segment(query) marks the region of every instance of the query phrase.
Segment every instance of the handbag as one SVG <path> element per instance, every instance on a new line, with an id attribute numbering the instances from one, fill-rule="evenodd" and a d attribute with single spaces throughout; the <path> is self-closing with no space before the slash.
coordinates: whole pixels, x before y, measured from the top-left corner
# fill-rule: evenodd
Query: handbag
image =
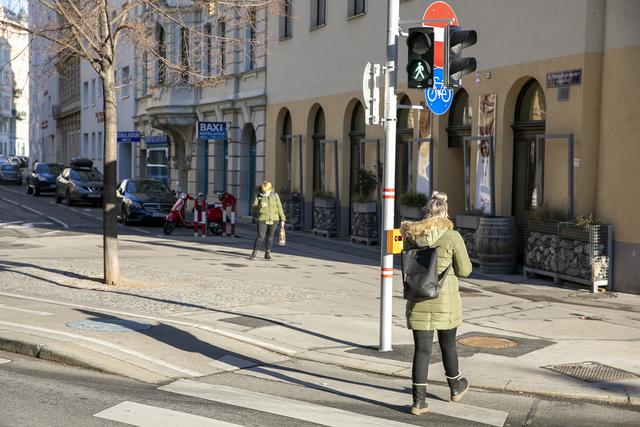
<path id="1" fill-rule="evenodd" d="M 279 246 L 285 246 L 286 244 L 286 235 L 285 228 L 281 226 L 279 232 L 279 240 L 278 242 Z"/>
<path id="2" fill-rule="evenodd" d="M 437 270 L 437 248 L 425 247 L 416 249 L 404 250 L 401 253 L 401 258 L 403 285 L 403 297 L 408 300 L 426 300 L 437 299 L 444 280 L 452 266 L 451 263 L 442 274 L 438 275 Z"/>

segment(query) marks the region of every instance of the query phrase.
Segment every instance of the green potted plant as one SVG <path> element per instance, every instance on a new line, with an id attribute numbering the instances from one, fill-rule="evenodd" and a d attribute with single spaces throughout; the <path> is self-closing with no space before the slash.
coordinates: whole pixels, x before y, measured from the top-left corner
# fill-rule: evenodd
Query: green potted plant
<path id="1" fill-rule="evenodd" d="M 408 192 L 400 194 L 399 198 L 400 212 L 401 219 L 410 219 L 417 220 L 423 218 L 423 213 L 422 209 L 425 207 L 428 200 L 427 196 L 421 193 L 415 192 Z"/>

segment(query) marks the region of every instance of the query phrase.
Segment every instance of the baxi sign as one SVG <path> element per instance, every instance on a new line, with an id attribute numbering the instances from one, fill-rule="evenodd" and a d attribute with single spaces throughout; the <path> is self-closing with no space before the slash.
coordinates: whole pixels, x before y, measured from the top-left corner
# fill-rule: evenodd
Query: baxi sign
<path id="1" fill-rule="evenodd" d="M 227 126 L 226 122 L 197 122 L 197 140 L 227 140 Z"/>

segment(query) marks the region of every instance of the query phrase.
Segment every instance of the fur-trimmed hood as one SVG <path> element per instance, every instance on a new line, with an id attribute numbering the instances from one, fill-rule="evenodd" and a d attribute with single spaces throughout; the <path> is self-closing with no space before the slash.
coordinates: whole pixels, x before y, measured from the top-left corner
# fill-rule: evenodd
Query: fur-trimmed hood
<path id="1" fill-rule="evenodd" d="M 433 246 L 442 235 L 447 231 L 453 228 L 453 224 L 447 217 L 431 217 L 416 221 L 406 221 L 401 223 L 401 233 L 403 238 L 415 242 L 417 236 L 424 236 L 428 247 Z"/>

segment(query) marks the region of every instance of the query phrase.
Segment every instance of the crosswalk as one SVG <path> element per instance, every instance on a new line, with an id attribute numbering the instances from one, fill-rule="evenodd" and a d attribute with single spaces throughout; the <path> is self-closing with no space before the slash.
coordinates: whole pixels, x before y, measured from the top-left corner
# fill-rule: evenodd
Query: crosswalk
<path id="1" fill-rule="evenodd" d="M 376 417 L 278 396 L 222 385 L 211 384 L 192 380 L 182 379 L 158 388 L 160 390 L 174 394 L 201 399 L 242 409 L 249 409 L 301 421 L 332 427 L 350 427 L 354 426 L 373 427 L 410 427 L 414 425 L 388 419 Z M 140 427 L 173 427 L 192 426 L 215 427 L 242 427 L 242 425 L 189 413 L 128 401 L 124 401 L 93 415 L 94 417 Z M 449 405 L 448 409 L 454 411 L 445 415 L 494 426 L 503 426 L 508 414 L 505 412 L 479 408 L 475 411 L 467 405 L 453 404 L 441 402 L 434 407 L 434 412 L 445 412 L 443 405 Z M 407 405 L 410 394 L 397 392 L 398 396 L 387 403 L 394 404 L 396 400 L 402 399 L 402 405 Z M 430 407 L 435 402 L 430 401 Z"/>
<path id="2" fill-rule="evenodd" d="M 0 358 L 0 365 L 2 364 L 9 363 L 11 360 L 6 359 L 2 358 Z"/>

